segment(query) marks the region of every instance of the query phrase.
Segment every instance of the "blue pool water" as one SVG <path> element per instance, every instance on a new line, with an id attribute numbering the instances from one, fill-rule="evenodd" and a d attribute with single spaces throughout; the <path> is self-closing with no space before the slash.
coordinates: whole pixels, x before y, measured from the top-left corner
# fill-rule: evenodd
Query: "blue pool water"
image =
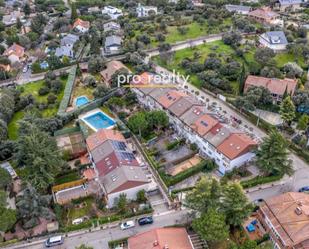
<path id="1" fill-rule="evenodd" d="M 83 119 L 93 127 L 98 130 L 101 129 L 107 129 L 114 126 L 116 123 L 116 122 L 105 114 L 106 113 L 101 112 L 97 112 Z"/>
<path id="2" fill-rule="evenodd" d="M 76 105 L 77 107 L 87 104 L 89 102 L 88 98 L 84 96 L 79 96 L 81 97 L 76 98 Z"/>

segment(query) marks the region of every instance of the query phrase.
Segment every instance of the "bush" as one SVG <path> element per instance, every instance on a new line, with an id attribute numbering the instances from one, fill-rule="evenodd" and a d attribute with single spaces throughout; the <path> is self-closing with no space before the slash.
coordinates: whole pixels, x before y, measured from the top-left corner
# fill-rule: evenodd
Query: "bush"
<path id="1" fill-rule="evenodd" d="M 38 92 L 39 95 L 42 96 L 47 94 L 51 91 L 50 90 L 48 87 L 44 86 L 40 88 Z"/>
<path id="2" fill-rule="evenodd" d="M 280 180 L 283 176 L 284 175 L 274 175 L 272 176 L 258 176 L 252 179 L 244 181 L 241 181 L 240 183 L 244 189 L 254 187 L 261 184 L 264 184 Z"/>
<path id="3" fill-rule="evenodd" d="M 174 140 L 176 141 L 171 142 L 166 145 L 166 149 L 168 150 L 172 150 L 176 148 L 180 145 L 180 141 L 178 140 Z"/>
<path id="4" fill-rule="evenodd" d="M 49 94 L 47 98 L 48 105 L 49 104 L 54 104 L 56 102 L 57 98 L 54 94 Z"/>

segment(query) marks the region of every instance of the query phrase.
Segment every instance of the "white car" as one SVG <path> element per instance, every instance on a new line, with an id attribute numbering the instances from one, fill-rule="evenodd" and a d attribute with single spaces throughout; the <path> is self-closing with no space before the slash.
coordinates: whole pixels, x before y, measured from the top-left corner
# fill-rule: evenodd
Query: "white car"
<path id="1" fill-rule="evenodd" d="M 127 221 L 123 223 L 121 223 L 120 228 L 123 230 L 129 229 L 130 228 L 135 227 L 135 222 L 133 221 Z"/>
<path id="2" fill-rule="evenodd" d="M 28 70 L 28 66 L 25 66 L 23 69 L 23 73 L 26 73 Z"/>
<path id="3" fill-rule="evenodd" d="M 83 221 L 84 223 L 84 219 L 82 218 L 78 218 L 76 219 L 75 219 L 72 221 L 72 225 L 77 225 L 82 223 Z"/>

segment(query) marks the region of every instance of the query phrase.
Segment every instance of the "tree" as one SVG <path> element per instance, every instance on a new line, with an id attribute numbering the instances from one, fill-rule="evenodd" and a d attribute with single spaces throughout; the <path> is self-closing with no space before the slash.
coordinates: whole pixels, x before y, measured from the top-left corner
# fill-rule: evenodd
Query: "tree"
<path id="1" fill-rule="evenodd" d="M 0 221 L 1 219 L 0 226 L 0 230 L 1 232 L 5 232 L 11 229 L 16 222 L 17 221 L 16 216 L 16 211 L 11 209 L 9 209 L 3 206 L 0 206 Z"/>
<path id="2" fill-rule="evenodd" d="M 299 119 L 298 122 L 297 127 L 300 131 L 301 130 L 305 131 L 307 129 L 309 122 L 309 116 L 307 114 L 303 114 Z"/>
<path id="3" fill-rule="evenodd" d="M 267 65 L 272 64 L 272 61 L 275 56 L 275 54 L 273 50 L 269 48 L 265 47 L 263 48 L 258 48 L 255 53 L 254 56 L 255 60 L 261 65 Z"/>
<path id="4" fill-rule="evenodd" d="M 3 168 L 0 168 L 0 189 L 5 189 L 10 183 L 11 185 L 12 180 L 11 176 L 8 172 L 8 171 Z"/>
<path id="5" fill-rule="evenodd" d="M 30 6 L 28 2 L 26 2 L 23 9 L 26 16 L 29 16 L 31 12 L 31 10 Z"/>
<path id="6" fill-rule="evenodd" d="M 286 77 L 290 78 L 294 78 L 301 77 L 303 73 L 303 70 L 297 63 L 293 62 L 289 62 L 285 64 L 283 68 L 284 72 L 286 73 Z"/>
<path id="7" fill-rule="evenodd" d="M 189 209 L 192 209 L 201 213 L 205 213 L 206 212 L 210 209 L 216 209 L 220 206 L 221 187 L 218 181 L 214 178 L 203 177 L 202 179 L 197 183 L 195 188 L 187 194 L 185 204 Z"/>
<path id="8" fill-rule="evenodd" d="M 71 20 L 74 21 L 75 21 L 75 18 L 76 20 L 78 16 L 77 11 L 76 5 L 77 4 L 73 3 L 71 5 Z"/>
<path id="9" fill-rule="evenodd" d="M 202 214 L 200 218 L 194 220 L 192 226 L 193 228 L 201 237 L 203 239 L 209 243 L 212 243 L 219 242 L 228 238 L 229 234 L 229 229 L 225 222 L 225 218 L 224 214 L 220 213 L 216 210 L 212 208 L 207 211 L 207 212 Z"/>
<path id="10" fill-rule="evenodd" d="M 238 183 L 229 183 L 225 185 L 224 185 L 222 194 L 221 207 L 222 212 L 226 215 L 226 223 L 232 226 L 240 226 L 247 217 L 251 214 L 253 207 L 252 207 L 243 191 L 242 186 Z"/>
<path id="11" fill-rule="evenodd" d="M 156 111 L 147 112 L 145 117 L 148 123 L 148 127 L 152 130 L 155 128 L 157 128 L 159 130 L 163 127 L 167 127 L 169 123 L 169 121 L 168 117 L 164 111 L 160 110 L 154 110 Z"/>
<path id="12" fill-rule="evenodd" d="M 243 93 L 245 83 L 247 74 L 245 65 L 243 62 L 242 67 L 242 69 L 240 73 L 238 78 L 239 86 L 239 93 Z"/>
<path id="13" fill-rule="evenodd" d="M 125 68 L 120 68 L 122 69 L 118 69 L 111 77 L 111 86 L 114 87 L 118 87 L 122 85 L 123 84 L 130 84 L 130 81 L 128 81 L 132 78 L 127 76 L 131 75 L 129 71 Z M 121 78 L 121 82 L 120 80 Z"/>
<path id="14" fill-rule="evenodd" d="M 34 187 L 41 192 L 45 192 L 50 184 L 53 184 L 55 176 L 59 173 L 61 168 L 65 163 L 61 158 L 57 145 L 54 139 L 44 132 L 39 129 L 28 121 L 22 120 L 19 125 L 24 129 L 22 134 L 20 134 L 18 141 L 18 151 L 15 156 L 17 160 L 19 166 L 24 166 L 28 168 L 28 173 L 27 178 Z"/>
<path id="15" fill-rule="evenodd" d="M 126 194 L 120 194 L 119 197 L 117 205 L 117 207 L 120 213 L 124 214 L 126 212 L 127 208 L 127 201 L 128 203 L 127 199 Z"/>
<path id="16" fill-rule="evenodd" d="M 58 69 L 62 67 L 62 62 L 59 57 L 58 57 L 55 55 L 51 55 L 51 56 L 47 58 L 47 61 L 50 69 L 55 70 L 53 69 Z"/>
<path id="17" fill-rule="evenodd" d="M 292 101 L 290 96 L 287 96 L 282 102 L 280 106 L 280 110 L 279 112 L 281 116 L 281 117 L 286 124 L 290 125 L 293 120 L 295 117 L 295 107 Z"/>
<path id="18" fill-rule="evenodd" d="M 265 138 L 259 148 L 256 152 L 256 164 L 264 174 L 269 175 L 281 175 L 286 174 L 291 175 L 293 172 L 293 170 L 291 162 L 288 158 L 288 154 L 286 141 L 280 133 L 276 131 L 272 131 L 269 136 Z"/>
<path id="19" fill-rule="evenodd" d="M 92 56 L 89 60 L 88 65 L 88 69 L 89 73 L 97 73 L 101 71 L 105 68 L 105 59 L 103 57 L 97 56 Z"/>
<path id="20" fill-rule="evenodd" d="M 140 137 L 146 131 L 148 127 L 148 122 L 147 124 L 145 113 L 143 112 L 138 112 L 130 117 L 128 121 L 128 126 L 134 133 L 138 133 Z"/>
<path id="21" fill-rule="evenodd" d="M 31 228 L 39 224 L 39 217 L 45 218 L 50 220 L 50 219 L 54 218 L 54 214 L 51 210 L 49 206 L 52 199 L 51 195 L 41 195 L 29 184 L 28 184 L 22 195 L 17 197 L 16 203 L 18 218 L 22 220 L 23 228 L 27 229 Z"/>
<path id="22" fill-rule="evenodd" d="M 97 86 L 93 92 L 93 96 L 97 99 L 97 98 L 101 98 L 105 96 L 107 94 L 108 90 L 105 86 L 101 85 L 98 86 L 98 88 Z"/>
<path id="23" fill-rule="evenodd" d="M 89 75 L 85 77 L 83 84 L 88 87 L 95 87 L 96 85 L 96 78 L 94 76 L 90 75 Z"/>
<path id="24" fill-rule="evenodd" d="M 236 32 L 232 31 L 234 32 L 229 32 L 224 34 L 222 38 L 223 42 L 228 45 L 233 45 L 233 46 L 237 45 L 241 41 L 242 37 L 240 33 Z"/>
<path id="25" fill-rule="evenodd" d="M 147 199 L 146 195 L 145 190 L 139 190 L 141 191 L 137 192 L 137 196 L 136 199 L 138 203 L 144 203 L 148 200 Z"/>

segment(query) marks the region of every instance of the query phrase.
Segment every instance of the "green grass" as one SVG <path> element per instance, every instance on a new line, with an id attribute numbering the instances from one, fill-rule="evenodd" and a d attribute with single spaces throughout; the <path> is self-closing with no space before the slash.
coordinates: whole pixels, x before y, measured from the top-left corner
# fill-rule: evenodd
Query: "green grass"
<path id="1" fill-rule="evenodd" d="M 44 80 L 40 80 L 35 82 L 29 83 L 22 86 L 19 86 L 18 89 L 24 89 L 20 96 L 26 96 L 24 95 L 32 94 L 36 101 L 36 102 L 40 103 L 47 102 L 47 96 L 49 95 L 41 96 L 38 94 L 39 90 L 44 84 Z M 14 114 L 12 120 L 9 122 L 8 127 L 8 134 L 9 138 L 13 140 L 17 139 L 18 135 L 18 121 L 22 119 L 24 117 L 24 113 L 23 111 L 19 111 Z M 63 87 L 61 91 L 57 96 L 57 103 L 54 107 L 45 109 L 46 110 L 41 111 L 42 116 L 45 117 L 50 117 L 55 116 L 58 110 L 58 107 L 60 102 L 63 97 L 64 93 L 64 89 L 67 79 L 66 77 L 65 79 L 61 79 L 62 83 L 63 83 Z"/>
<path id="2" fill-rule="evenodd" d="M 67 174 L 56 178 L 55 181 L 55 185 L 57 185 L 73 181 L 81 179 L 80 178 L 80 176 L 78 172 L 76 171 L 72 171 L 74 172 L 71 172 Z"/>
<path id="3" fill-rule="evenodd" d="M 83 217 L 89 215 L 89 214 L 92 204 L 94 201 L 93 197 L 89 197 L 82 201 L 84 202 L 81 202 L 85 204 L 85 206 L 81 208 L 73 208 L 69 209 L 67 217 L 68 219 L 69 224 L 71 224 L 72 220 Z"/>
<path id="4" fill-rule="evenodd" d="M 180 66 L 181 61 L 185 58 L 189 58 L 193 59 L 194 54 L 195 52 L 199 54 L 201 56 L 197 59 L 201 63 L 203 63 L 210 53 L 215 53 L 222 57 L 230 56 L 235 57 L 234 52 L 234 51 L 230 46 L 226 45 L 221 41 L 213 41 L 215 42 L 208 43 L 198 46 L 194 48 L 187 48 L 182 50 L 176 51 L 174 56 L 172 60 L 167 64 L 163 62 L 160 58 L 160 56 L 156 56 L 153 60 L 160 65 L 165 67 L 170 70 L 175 70 L 184 75 L 187 75 L 185 69 Z M 196 74 L 192 75 L 190 75 L 189 81 L 194 85 L 199 88 L 201 88 L 201 83 L 198 78 Z"/>

